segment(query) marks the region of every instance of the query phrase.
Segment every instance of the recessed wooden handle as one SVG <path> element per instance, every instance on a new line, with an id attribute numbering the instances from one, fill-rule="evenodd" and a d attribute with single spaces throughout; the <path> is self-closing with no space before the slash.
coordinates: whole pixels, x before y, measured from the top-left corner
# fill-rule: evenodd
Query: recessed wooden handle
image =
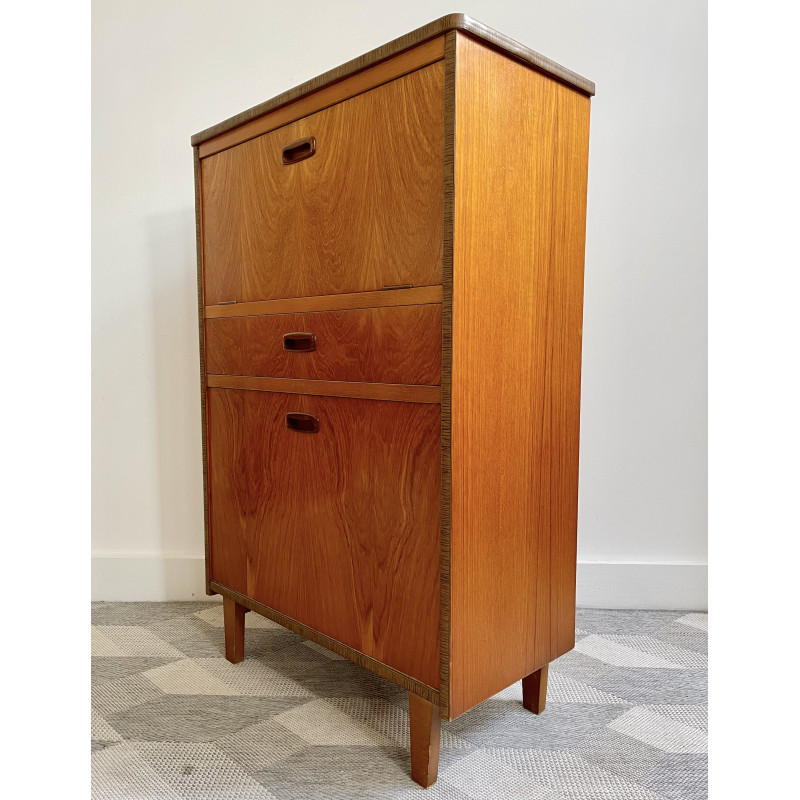
<path id="1" fill-rule="evenodd" d="M 314 155 L 316 151 L 316 141 L 314 136 L 309 138 L 298 140 L 287 145 L 282 148 L 281 160 L 284 165 L 288 165 L 296 163 Z"/>
<path id="2" fill-rule="evenodd" d="M 319 418 L 311 414 L 300 412 L 287 412 L 285 416 L 285 423 L 287 428 L 296 432 L 309 433 L 317 433 L 319 430 Z"/>
<path id="3" fill-rule="evenodd" d="M 310 352 L 316 350 L 316 338 L 315 334 L 307 332 L 294 332 L 284 334 L 283 339 L 283 347 L 285 351 L 300 352 Z"/>

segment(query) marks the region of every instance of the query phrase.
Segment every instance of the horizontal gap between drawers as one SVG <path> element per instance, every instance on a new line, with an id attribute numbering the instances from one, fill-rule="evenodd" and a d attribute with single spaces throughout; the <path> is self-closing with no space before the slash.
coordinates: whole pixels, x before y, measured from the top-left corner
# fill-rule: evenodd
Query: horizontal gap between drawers
<path id="1" fill-rule="evenodd" d="M 435 705 L 439 704 L 439 692 L 432 687 L 363 653 L 293 619 L 240 593 L 212 580 L 209 587 L 215 592 L 270 619 L 288 629 L 344 657 L 403 688 L 424 698 Z"/>
<path id="2" fill-rule="evenodd" d="M 207 388 L 234 389 L 283 393 L 312 395 L 418 403 L 437 404 L 441 402 L 441 386 L 371 383 L 339 381 L 327 381 L 299 379 L 207 374 L 206 379 Z"/>
<path id="3" fill-rule="evenodd" d="M 204 306 L 205 319 L 229 317 L 324 311 L 351 310 L 384 307 L 442 303 L 442 285 L 432 285 L 405 289 L 387 290 L 257 301 L 229 304 Z"/>

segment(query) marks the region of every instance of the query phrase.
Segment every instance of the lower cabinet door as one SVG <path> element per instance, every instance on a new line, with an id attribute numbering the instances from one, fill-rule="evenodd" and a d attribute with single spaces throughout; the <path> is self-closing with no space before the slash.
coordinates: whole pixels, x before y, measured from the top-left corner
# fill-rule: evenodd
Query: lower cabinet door
<path id="1" fill-rule="evenodd" d="M 211 579 L 239 592 L 431 686 L 439 686 L 439 571 L 440 407 L 436 405 L 210 388 L 207 395 Z"/>

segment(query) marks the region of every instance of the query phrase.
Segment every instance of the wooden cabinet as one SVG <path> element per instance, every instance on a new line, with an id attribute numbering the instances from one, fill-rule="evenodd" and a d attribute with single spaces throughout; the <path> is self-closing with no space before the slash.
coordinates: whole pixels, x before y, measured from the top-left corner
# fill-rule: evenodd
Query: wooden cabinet
<path id="1" fill-rule="evenodd" d="M 227 657 L 235 663 L 245 657 L 244 610 L 251 608 L 408 690 L 412 778 L 426 787 L 436 780 L 440 719 L 453 719 L 516 681 L 523 680 L 524 706 L 539 714 L 545 707 L 547 664 L 574 646 L 574 629 L 581 338 L 589 112 L 594 84 L 465 16 L 452 14 L 194 137 L 197 206 L 207 591 L 223 595 Z"/>

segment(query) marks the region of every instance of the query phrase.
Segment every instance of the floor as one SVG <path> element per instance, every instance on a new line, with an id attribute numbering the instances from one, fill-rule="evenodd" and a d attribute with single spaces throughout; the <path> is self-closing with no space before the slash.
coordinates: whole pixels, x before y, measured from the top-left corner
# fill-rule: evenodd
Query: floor
<path id="1" fill-rule="evenodd" d="M 407 700 L 404 691 L 255 614 L 246 614 L 246 660 L 235 666 L 225 661 L 221 603 L 102 603 L 92 604 L 92 795 L 95 800 L 269 800 L 368 800 L 483 800 L 698 800 L 707 796 L 707 615 L 702 613 L 578 610 L 575 649 L 551 664 L 546 711 L 538 718 L 521 708 L 521 684 L 510 687 L 453 722 L 443 723 L 439 781 L 426 792 L 409 779 Z"/>

